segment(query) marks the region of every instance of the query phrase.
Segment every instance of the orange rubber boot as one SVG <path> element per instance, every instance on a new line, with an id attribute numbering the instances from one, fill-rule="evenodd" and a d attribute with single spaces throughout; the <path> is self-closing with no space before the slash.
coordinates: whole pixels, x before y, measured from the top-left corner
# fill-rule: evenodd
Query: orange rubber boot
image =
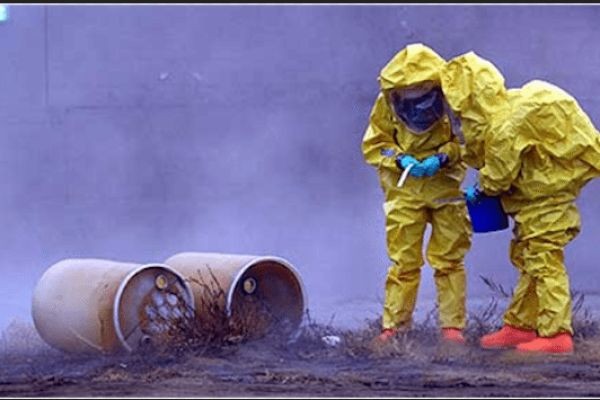
<path id="1" fill-rule="evenodd" d="M 463 335 L 461 329 L 455 328 L 442 328 L 442 337 L 444 341 L 452 342 L 454 343 L 465 344 L 466 340 Z"/>
<path id="2" fill-rule="evenodd" d="M 534 340 L 537 336 L 535 330 L 520 329 L 509 325 L 504 325 L 500 330 L 483 336 L 480 340 L 480 347 L 487 349 L 498 349 L 511 348 L 523 343 Z"/>
<path id="3" fill-rule="evenodd" d="M 385 328 L 387 329 L 383 329 L 381 333 L 377 336 L 376 340 L 381 343 L 384 343 L 389 341 L 397 334 L 398 330 L 399 329 L 389 328 Z"/>
<path id="4" fill-rule="evenodd" d="M 519 344 L 516 348 L 517 351 L 522 352 L 535 352 L 542 353 L 565 354 L 571 354 L 574 349 L 572 335 L 569 333 L 560 333 L 552 337 L 539 337 L 528 342 Z"/>

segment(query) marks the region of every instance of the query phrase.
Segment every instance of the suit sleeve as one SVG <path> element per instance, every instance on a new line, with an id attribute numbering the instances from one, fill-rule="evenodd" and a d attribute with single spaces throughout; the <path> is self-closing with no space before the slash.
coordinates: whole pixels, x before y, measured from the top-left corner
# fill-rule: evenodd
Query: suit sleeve
<path id="1" fill-rule="evenodd" d="M 518 176 L 521 166 L 521 153 L 516 146 L 515 139 L 516 135 L 513 134 L 512 124 L 506 124 L 495 132 L 490 132 L 488 142 L 485 147 L 485 164 L 479 173 L 480 185 L 486 194 L 493 196 L 498 195 L 509 190 L 513 182 Z"/>
<path id="2" fill-rule="evenodd" d="M 461 149 L 460 145 L 456 139 L 452 141 L 448 142 L 438 148 L 438 152 L 447 154 L 449 158 L 449 161 L 446 167 L 450 167 L 461 161 Z"/>
<path id="3" fill-rule="evenodd" d="M 372 109 L 369 120 L 369 124 L 363 137 L 361 147 L 364 158 L 367 163 L 379 169 L 397 169 L 395 162 L 396 156 L 402 152 L 399 146 L 394 140 L 395 130 L 393 120 L 388 107 L 382 94 L 380 93 Z"/>

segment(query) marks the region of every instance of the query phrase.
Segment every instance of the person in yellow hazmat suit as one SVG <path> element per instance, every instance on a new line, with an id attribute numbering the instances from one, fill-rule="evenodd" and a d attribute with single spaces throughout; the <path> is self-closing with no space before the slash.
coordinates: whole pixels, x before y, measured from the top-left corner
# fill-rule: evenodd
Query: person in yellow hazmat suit
<path id="1" fill-rule="evenodd" d="M 479 340 L 482 348 L 515 348 L 521 352 L 568 353 L 573 351 L 571 301 L 568 275 L 564 263 L 564 248 L 580 231 L 580 217 L 574 201 L 586 183 L 600 174 L 600 135 L 589 118 L 574 98 L 563 90 L 547 82 L 534 80 L 517 89 L 506 90 L 503 76 L 492 63 L 471 51 L 450 60 L 440 73 L 442 88 L 450 108 L 449 114 L 455 128 L 464 137 L 465 143 L 463 159 L 471 166 L 479 170 L 477 183 L 465 190 L 467 201 L 476 202 L 481 194 L 500 197 L 504 210 L 514 221 L 513 237 L 510 248 L 510 259 L 520 274 L 511 302 L 503 317 L 503 327 L 498 331 L 484 336 Z"/>
<path id="2" fill-rule="evenodd" d="M 434 273 L 442 338 L 452 342 L 464 343 L 463 329 L 465 325 L 465 295 L 466 285 L 464 258 L 471 245 L 471 225 L 467 215 L 465 202 L 442 202 L 443 199 L 461 197 L 460 185 L 466 174 L 466 166 L 460 161 L 460 145 L 451 132 L 449 119 L 445 114 L 444 101 L 440 87 L 439 71 L 445 64 L 445 60 L 425 45 L 417 43 L 409 45 L 395 55 L 380 72 L 379 81 L 381 90 L 372 109 L 361 147 L 366 162 L 376 168 L 384 195 L 384 205 L 387 251 L 392 263 L 387 272 L 381 334 L 376 339 L 385 342 L 401 331 L 406 331 L 411 325 L 420 280 L 421 268 L 424 263 L 422 250 L 426 225 L 431 223 L 431 235 L 426 254 Z"/>

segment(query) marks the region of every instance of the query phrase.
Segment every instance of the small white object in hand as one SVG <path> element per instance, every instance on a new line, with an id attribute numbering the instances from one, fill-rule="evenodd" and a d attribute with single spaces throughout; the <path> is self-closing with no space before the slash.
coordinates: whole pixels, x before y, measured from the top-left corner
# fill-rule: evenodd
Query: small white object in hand
<path id="1" fill-rule="evenodd" d="M 410 171 L 414 166 L 416 164 L 410 164 L 403 172 L 398 182 L 397 183 L 397 187 L 402 187 Z"/>

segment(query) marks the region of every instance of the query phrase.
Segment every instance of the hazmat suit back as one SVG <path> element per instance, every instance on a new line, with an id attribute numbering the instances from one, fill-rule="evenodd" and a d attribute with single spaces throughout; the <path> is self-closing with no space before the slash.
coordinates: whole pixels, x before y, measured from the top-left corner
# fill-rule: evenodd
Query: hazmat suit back
<path id="1" fill-rule="evenodd" d="M 487 195 L 500 195 L 504 209 L 515 220 L 510 252 L 511 260 L 521 273 L 510 307 L 505 314 L 504 320 L 508 325 L 537 330 L 540 336 L 551 336 L 561 332 L 571 332 L 571 303 L 568 278 L 564 264 L 564 247 L 580 232 L 580 217 L 574 201 L 582 188 L 591 179 L 600 175 L 600 134 L 574 98 L 563 90 L 547 82 L 534 80 L 517 89 L 506 90 L 503 77 L 493 64 L 470 51 L 451 60 L 441 72 L 442 89 L 449 105 L 460 119 L 465 140 L 464 159 L 473 167 L 479 169 L 479 185 Z"/>

